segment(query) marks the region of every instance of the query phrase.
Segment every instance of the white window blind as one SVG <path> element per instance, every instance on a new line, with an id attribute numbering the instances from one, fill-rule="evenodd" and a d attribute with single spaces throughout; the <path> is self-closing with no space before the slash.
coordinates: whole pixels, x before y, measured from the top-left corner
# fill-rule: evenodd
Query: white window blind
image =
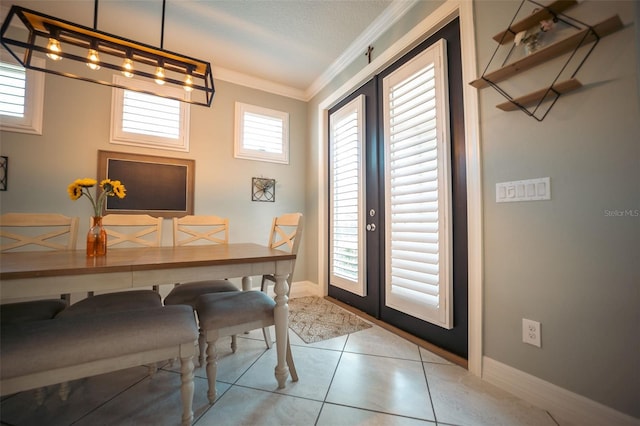
<path id="1" fill-rule="evenodd" d="M 175 100 L 132 91 L 128 90 L 124 90 L 123 109 L 123 131 L 128 132 L 165 138 L 178 139 L 180 132 L 180 102 Z"/>
<path id="2" fill-rule="evenodd" d="M 24 68 L 0 62 L 0 115 L 12 117 L 24 117 L 24 112 L 26 93 L 26 73 Z"/>
<path id="3" fill-rule="evenodd" d="M 386 305 L 445 328 L 452 328 L 452 302 L 450 180 L 450 162 L 448 104 L 444 39 L 383 79 L 384 100 L 386 221 Z"/>
<path id="4" fill-rule="evenodd" d="M 331 148 L 330 171 L 331 189 L 330 200 L 331 206 L 330 269 L 330 279 L 332 285 L 361 296 L 366 296 L 365 276 L 364 237 L 361 219 L 363 208 L 364 168 L 364 96 L 362 94 L 330 116 L 330 144 Z"/>
<path id="5" fill-rule="evenodd" d="M 111 143 L 157 148 L 180 151 L 189 151 L 189 126 L 190 104 L 175 100 L 137 91 L 113 88 L 111 135 Z M 127 79 L 126 85 L 135 84 L 137 89 L 151 91 L 157 91 L 158 89 L 153 82 L 138 81 Z M 166 87 L 161 89 L 166 91 L 168 95 L 187 97 L 189 93 L 177 88 Z M 114 82 L 118 83 L 127 77 L 114 75 Z"/>
<path id="6" fill-rule="evenodd" d="M 289 164 L 289 117 L 288 113 L 236 102 L 235 147 L 234 153 L 236 158 L 266 161 Z"/>
<path id="7" fill-rule="evenodd" d="M 42 123 L 44 95 L 44 73 L 25 69 L 21 66 L 3 58 L 0 62 L 0 130 L 42 135 Z M 44 66 L 44 60 L 37 58 L 31 60 L 39 66 Z"/>

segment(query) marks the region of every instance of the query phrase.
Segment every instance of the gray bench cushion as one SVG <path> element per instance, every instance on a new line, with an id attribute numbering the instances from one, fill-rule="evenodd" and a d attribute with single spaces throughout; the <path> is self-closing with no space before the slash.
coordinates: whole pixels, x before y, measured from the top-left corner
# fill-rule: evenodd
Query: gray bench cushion
<path id="1" fill-rule="evenodd" d="M 197 299 L 200 295 L 220 292 L 237 291 L 239 290 L 234 284 L 227 280 L 203 280 L 181 284 L 171 290 L 164 300 L 165 305 L 186 304 L 195 308 Z"/>
<path id="2" fill-rule="evenodd" d="M 128 311 L 125 315 L 115 312 L 99 313 L 94 315 L 53 319 L 16 324 L 9 327 L 3 327 L 0 337 L 0 378 L 4 379 L 49 370 L 76 365 L 88 362 L 167 347 L 196 341 L 198 334 L 192 307 L 178 305 Z"/>
<path id="3" fill-rule="evenodd" d="M 66 302 L 60 299 L 46 299 L 44 300 L 39 300 L 13 303 L 0 305 L 0 325 L 4 327 L 12 324 L 33 321 L 49 319 L 53 318 L 66 307 Z"/>
<path id="4" fill-rule="evenodd" d="M 82 315 L 91 315 L 99 313 L 124 311 L 162 306 L 161 297 L 157 292 L 150 290 L 137 290 L 133 291 L 127 291 L 110 293 L 93 296 L 82 300 L 70 306 L 66 309 L 58 314 L 56 318 L 61 318 Z"/>
<path id="5" fill-rule="evenodd" d="M 200 296 L 197 301 L 196 306 L 196 310 L 202 329 L 212 328 L 214 329 L 232 326 L 263 319 L 272 318 L 275 305 L 275 301 L 265 293 L 258 291 L 237 291 L 235 292 L 213 293 Z"/>

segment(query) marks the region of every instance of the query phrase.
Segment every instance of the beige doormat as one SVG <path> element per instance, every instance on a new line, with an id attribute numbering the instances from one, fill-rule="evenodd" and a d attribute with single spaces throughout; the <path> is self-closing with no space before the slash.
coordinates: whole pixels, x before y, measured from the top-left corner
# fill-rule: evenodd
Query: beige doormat
<path id="1" fill-rule="evenodd" d="M 289 326 L 301 339 L 307 343 L 313 343 L 366 329 L 372 326 L 357 316 L 322 298 L 318 297 L 303 297 L 289 300 Z"/>

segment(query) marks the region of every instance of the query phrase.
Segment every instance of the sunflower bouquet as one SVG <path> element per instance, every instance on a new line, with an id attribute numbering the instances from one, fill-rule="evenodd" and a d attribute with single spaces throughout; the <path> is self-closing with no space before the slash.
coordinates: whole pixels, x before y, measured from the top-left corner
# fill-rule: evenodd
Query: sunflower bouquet
<path id="1" fill-rule="evenodd" d="M 94 198 L 89 189 L 97 185 L 97 180 L 90 178 L 84 178 L 82 179 L 78 179 L 69 185 L 67 190 L 70 198 L 75 201 L 85 195 L 90 201 L 92 205 L 95 217 L 101 216 L 107 196 L 116 196 L 121 199 L 126 196 L 126 187 L 118 180 L 105 179 L 100 182 L 99 188 L 103 191 L 98 195 L 96 190 L 96 198 Z"/>

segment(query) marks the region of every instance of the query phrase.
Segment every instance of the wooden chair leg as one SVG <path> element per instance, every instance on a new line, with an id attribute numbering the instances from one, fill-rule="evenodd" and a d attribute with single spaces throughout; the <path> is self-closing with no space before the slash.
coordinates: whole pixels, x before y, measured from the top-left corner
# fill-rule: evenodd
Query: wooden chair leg
<path id="1" fill-rule="evenodd" d="M 59 395 L 62 401 L 66 401 L 67 400 L 70 393 L 69 383 L 67 382 L 63 382 L 60 384 L 59 391 Z"/>
<path id="2" fill-rule="evenodd" d="M 199 350 L 199 355 L 198 359 L 200 367 L 204 366 L 205 355 L 206 341 L 204 333 L 202 329 L 200 329 L 199 334 L 198 340 Z"/>
<path id="3" fill-rule="evenodd" d="M 35 399 L 38 406 L 42 406 L 44 404 L 45 394 L 45 388 L 41 387 L 41 388 L 36 389 Z"/>
<path id="4" fill-rule="evenodd" d="M 191 425 L 194 419 L 193 410 L 194 382 L 194 370 L 193 357 L 181 358 L 181 396 L 183 409 L 182 422 L 183 426 Z"/>
<path id="5" fill-rule="evenodd" d="M 287 342 L 286 361 L 289 368 L 289 370 L 291 377 L 294 382 L 298 381 L 298 377 L 296 368 L 293 360 L 291 348 L 290 343 L 288 340 Z"/>
<path id="6" fill-rule="evenodd" d="M 208 383 L 208 389 L 207 396 L 210 403 L 213 404 L 215 400 L 216 396 L 216 387 L 217 365 L 217 358 L 216 341 L 208 341 L 206 350 L 207 356 L 207 360 L 206 371 Z"/>
<path id="7" fill-rule="evenodd" d="M 266 344 L 268 349 L 271 349 L 273 341 L 272 341 L 270 333 L 269 328 L 266 327 L 262 329 L 264 338 Z"/>
<path id="8" fill-rule="evenodd" d="M 149 376 L 150 376 L 151 379 L 155 374 L 157 372 L 158 368 L 156 363 L 152 363 L 147 366 Z"/>

